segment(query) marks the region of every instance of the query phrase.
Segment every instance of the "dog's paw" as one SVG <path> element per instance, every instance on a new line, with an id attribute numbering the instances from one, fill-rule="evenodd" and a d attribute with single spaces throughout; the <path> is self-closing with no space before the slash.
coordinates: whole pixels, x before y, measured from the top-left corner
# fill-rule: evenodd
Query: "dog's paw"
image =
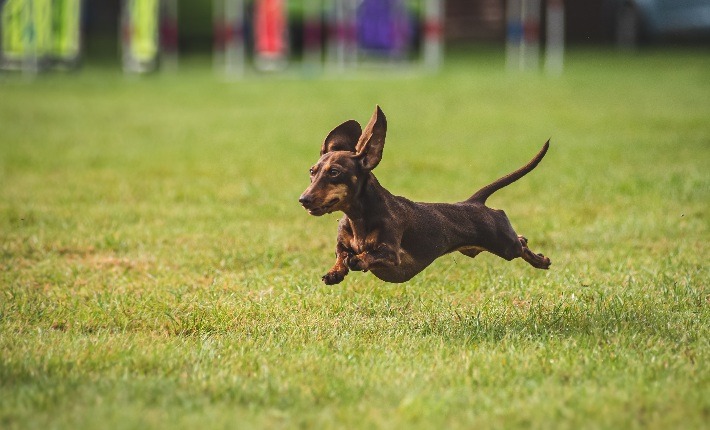
<path id="1" fill-rule="evenodd" d="M 334 285 L 339 283 L 342 282 L 345 276 L 345 273 L 335 271 L 331 271 L 322 277 L 322 281 L 327 285 Z"/>
<path id="2" fill-rule="evenodd" d="M 368 270 L 369 266 L 360 256 L 351 256 L 347 261 L 348 266 L 350 270 L 355 271 L 361 271 L 365 272 Z"/>

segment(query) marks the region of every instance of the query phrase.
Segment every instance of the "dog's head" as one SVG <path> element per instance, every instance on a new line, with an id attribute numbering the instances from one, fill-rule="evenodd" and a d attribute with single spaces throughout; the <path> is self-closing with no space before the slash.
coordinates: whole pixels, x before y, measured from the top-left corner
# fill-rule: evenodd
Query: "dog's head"
<path id="1" fill-rule="evenodd" d="M 321 148 L 321 156 L 317 163 L 310 169 L 310 177 L 311 183 L 298 200 L 311 215 L 318 216 L 336 211 L 347 211 L 369 174 L 379 163 L 382 157 L 387 125 L 385 116 L 381 109 L 377 106 L 368 124 L 362 132 L 358 122 L 353 120 L 347 121 L 337 127 L 328 134 Z"/>

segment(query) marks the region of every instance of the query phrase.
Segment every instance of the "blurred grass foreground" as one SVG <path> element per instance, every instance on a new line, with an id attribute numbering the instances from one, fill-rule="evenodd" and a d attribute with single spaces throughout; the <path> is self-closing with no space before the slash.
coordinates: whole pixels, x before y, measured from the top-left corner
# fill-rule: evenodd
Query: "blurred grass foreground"
<path id="1" fill-rule="evenodd" d="M 227 82 L 215 76 L 208 61 L 186 58 L 177 72 L 128 78 L 112 65 L 87 64 L 78 73 L 37 76 L 0 75 L 0 426 L 4 428 L 375 428 L 707 428 L 710 412 L 710 297 L 708 281 L 710 174 L 710 56 L 704 51 L 647 50 L 631 55 L 592 49 L 569 52 L 562 77 L 504 73 L 504 55 L 494 52 L 454 53 L 438 75 L 388 72 L 302 80 L 284 74 Z M 551 152 L 534 172 L 490 198 L 489 205 L 505 209 L 517 230 L 554 261 L 550 272 L 537 271 L 520 261 L 506 262 L 486 253 L 473 260 L 446 255 L 407 284 L 384 284 L 369 274 L 353 273 L 340 285 L 325 288 L 319 279 L 332 263 L 337 215 L 311 218 L 296 203 L 326 133 L 347 118 L 365 122 L 378 102 L 389 118 L 388 140 L 377 178 L 393 193 L 424 201 L 455 201 L 526 162 L 551 136 Z"/>

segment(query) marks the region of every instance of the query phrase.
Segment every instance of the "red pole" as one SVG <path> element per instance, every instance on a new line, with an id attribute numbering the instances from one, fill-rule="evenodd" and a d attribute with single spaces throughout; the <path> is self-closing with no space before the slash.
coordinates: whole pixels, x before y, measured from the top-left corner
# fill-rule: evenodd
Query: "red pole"
<path id="1" fill-rule="evenodd" d="M 255 15 L 256 43 L 256 48 L 259 53 L 269 56 L 279 56 L 284 54 L 285 48 L 284 34 L 285 32 L 285 13 L 283 0 L 261 0 L 256 3 Z"/>

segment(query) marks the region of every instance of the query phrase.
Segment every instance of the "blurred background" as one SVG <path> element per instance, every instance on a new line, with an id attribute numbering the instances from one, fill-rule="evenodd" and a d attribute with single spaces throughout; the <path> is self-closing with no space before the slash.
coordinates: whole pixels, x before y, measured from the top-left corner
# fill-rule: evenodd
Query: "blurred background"
<path id="1" fill-rule="evenodd" d="M 567 0 L 565 4 L 565 37 L 570 43 L 611 45 L 617 43 L 626 43 L 627 32 L 620 32 L 620 26 L 635 25 L 636 30 L 633 34 L 637 42 L 669 42 L 706 43 L 710 34 L 710 0 Z M 506 35 L 506 0 L 443 0 L 445 15 L 445 40 L 452 44 L 487 43 L 502 45 Z M 210 52 L 213 46 L 213 13 L 214 5 L 207 1 L 179 0 L 180 19 L 179 44 L 182 52 Z M 121 0 L 87 0 L 85 8 L 85 18 L 88 53 L 94 53 L 92 41 L 101 40 L 116 50 L 118 45 L 115 41 L 118 30 Z M 299 16 L 294 15 L 291 25 L 296 31 L 302 24 Z M 293 38 L 294 44 L 302 43 L 301 38 Z M 294 4 L 303 3 L 297 0 L 289 2 Z M 104 53 L 102 47 L 96 54 Z"/>
<path id="2" fill-rule="evenodd" d="M 175 62 L 177 55 L 207 54 L 215 56 L 227 70 L 238 72 L 255 65 L 260 70 L 281 70 L 294 62 L 309 61 L 316 65 L 330 62 L 342 70 L 361 62 L 401 63 L 419 59 L 434 69 L 440 63 L 444 46 L 456 48 L 485 45 L 505 48 L 513 58 L 527 51 L 534 57 L 545 47 L 562 52 L 565 44 L 616 46 L 629 49 L 658 44 L 710 45 L 710 0 L 602 0 L 580 1 L 546 0 L 216 0 L 212 1 L 170 0 L 2 0 L 2 57 L 4 68 L 41 68 L 51 63 L 72 67 L 82 60 L 122 61 L 126 71 L 148 71 Z"/>

